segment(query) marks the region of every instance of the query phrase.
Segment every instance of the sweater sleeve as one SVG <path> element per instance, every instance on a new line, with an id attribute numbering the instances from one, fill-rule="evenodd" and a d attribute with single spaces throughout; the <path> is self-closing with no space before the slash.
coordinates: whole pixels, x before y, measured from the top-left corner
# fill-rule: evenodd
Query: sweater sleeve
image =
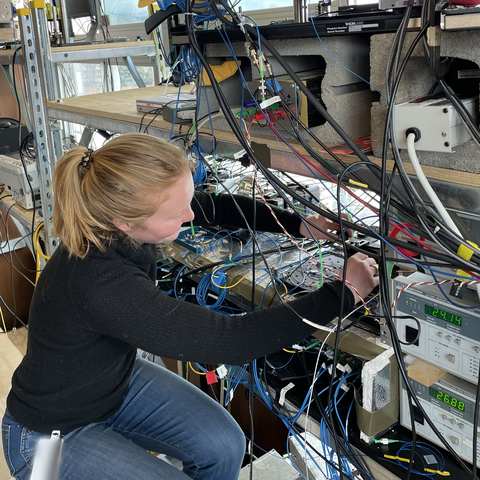
<path id="1" fill-rule="evenodd" d="M 256 230 L 275 233 L 283 233 L 281 228 L 266 205 L 261 201 L 254 202 L 252 198 L 239 195 L 232 195 L 223 194 L 217 195 L 211 194 L 201 191 L 196 191 L 191 205 L 195 215 L 194 224 L 205 227 L 212 226 L 239 228 L 246 228 L 245 219 L 251 227 L 253 227 L 254 215 L 254 204 L 255 206 Z M 301 222 L 297 214 L 288 211 L 279 207 L 271 206 L 271 207 L 279 221 L 290 234 L 294 236 L 300 236 L 299 230 Z"/>
<path id="2" fill-rule="evenodd" d="M 83 311 L 83 317 L 92 331 L 117 338 L 131 345 L 154 354 L 174 359 L 204 363 L 221 363 L 240 365 L 259 357 L 269 354 L 296 343 L 316 330 L 300 319 L 305 318 L 323 326 L 338 316 L 342 292 L 341 282 L 335 281 L 310 294 L 288 303 L 289 308 L 281 304 L 269 308 L 238 316 L 225 316 L 199 306 L 169 297 L 153 285 L 147 275 L 134 268 L 125 268 L 123 273 L 112 278 L 107 268 L 102 274 L 100 270 L 92 280 L 73 286 L 77 295 L 70 299 L 75 308 Z M 344 290 L 344 311 L 349 311 L 353 305 L 353 296 L 349 289 Z M 83 299 L 88 299 L 87 305 Z"/>

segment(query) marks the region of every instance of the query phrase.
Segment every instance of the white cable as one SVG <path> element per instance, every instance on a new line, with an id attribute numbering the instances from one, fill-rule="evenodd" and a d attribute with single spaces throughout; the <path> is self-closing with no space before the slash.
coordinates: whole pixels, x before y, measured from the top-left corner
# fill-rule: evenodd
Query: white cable
<path id="1" fill-rule="evenodd" d="M 415 135 L 411 132 L 407 137 L 407 148 L 410 159 L 418 179 L 425 191 L 440 215 L 449 228 L 459 236 L 463 238 L 458 228 L 451 218 L 449 214 L 428 181 L 419 162 L 414 145 L 415 139 Z"/>
<path id="2" fill-rule="evenodd" d="M 194 130 L 191 137 L 189 142 L 188 143 L 187 148 L 190 147 L 195 140 L 197 135 L 197 131 L 206 123 L 209 121 L 219 117 L 223 117 L 223 112 L 218 112 L 205 117 L 205 118 L 200 121 Z"/>
<path id="3" fill-rule="evenodd" d="M 415 139 L 415 134 L 411 133 L 407 135 L 407 150 L 413 167 L 419 181 L 430 199 L 436 208 L 441 217 L 449 228 L 461 238 L 463 239 L 463 237 L 455 223 L 453 221 L 449 214 L 431 186 L 423 171 L 418 159 L 414 145 Z M 480 300 L 480 284 L 475 285 L 476 286 L 478 296 Z"/>
<path id="4" fill-rule="evenodd" d="M 176 61 L 170 69 L 168 75 L 165 87 L 165 89 L 162 96 L 163 96 L 166 94 L 170 79 L 171 79 L 173 75 L 173 71 L 181 59 L 181 55 L 179 53 L 179 56 Z M 179 89 L 179 93 L 180 93 L 181 87 L 180 85 Z"/>

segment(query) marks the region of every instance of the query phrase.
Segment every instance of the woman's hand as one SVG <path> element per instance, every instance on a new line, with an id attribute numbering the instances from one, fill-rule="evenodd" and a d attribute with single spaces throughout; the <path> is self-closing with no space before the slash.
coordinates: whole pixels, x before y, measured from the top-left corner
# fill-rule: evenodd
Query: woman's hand
<path id="1" fill-rule="evenodd" d="M 346 278 L 347 281 L 346 286 L 353 292 L 355 299 L 355 303 L 357 303 L 364 298 L 379 284 L 378 267 L 374 259 L 362 253 L 358 253 L 347 259 Z M 340 274 L 341 276 L 343 273 L 343 268 Z"/>
<path id="2" fill-rule="evenodd" d="M 307 216 L 306 219 L 323 230 L 329 230 L 336 233 L 340 232 L 340 227 L 339 223 L 330 220 L 318 214 L 316 215 Z M 300 226 L 300 234 L 305 237 L 309 238 L 313 238 L 319 240 L 332 240 L 330 237 L 310 225 L 306 222 L 302 222 Z M 352 233 L 351 230 L 347 230 L 346 234 L 350 238 Z M 343 219 L 348 220 L 347 214 L 343 213 L 342 216 Z M 311 236 L 307 229 L 307 225 L 312 234 Z"/>

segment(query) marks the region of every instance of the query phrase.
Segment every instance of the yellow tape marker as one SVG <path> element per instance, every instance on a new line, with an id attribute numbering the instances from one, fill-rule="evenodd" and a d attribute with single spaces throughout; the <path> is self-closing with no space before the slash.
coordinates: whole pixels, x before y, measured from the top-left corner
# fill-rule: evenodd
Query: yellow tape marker
<path id="1" fill-rule="evenodd" d="M 450 472 L 444 471 L 444 472 L 436 470 L 425 468 L 424 469 L 425 471 L 429 473 L 432 473 L 437 474 L 443 476 L 450 476 Z"/>
<path id="2" fill-rule="evenodd" d="M 410 459 L 405 458 L 391 455 L 384 454 L 384 457 L 388 459 L 397 460 L 399 460 L 405 462 L 410 463 Z M 414 463 L 413 461 L 412 463 Z"/>
<path id="3" fill-rule="evenodd" d="M 30 8 L 35 8 L 39 9 L 41 8 L 45 8 L 45 1 L 43 0 L 32 0 L 30 3 Z"/>
<path id="4" fill-rule="evenodd" d="M 474 250 L 471 249 L 462 244 L 461 244 L 457 250 L 457 254 L 462 258 L 467 261 L 470 261 L 473 255 L 474 251 Z M 470 277 L 471 275 L 463 270 L 462 269 L 458 269 L 457 271 L 457 275 L 465 276 L 466 277 Z M 470 241 L 466 242 L 471 245 L 478 251 L 479 249 L 478 245 Z"/>
<path id="5" fill-rule="evenodd" d="M 362 184 L 364 183 L 357 182 L 351 179 L 349 179 L 349 183 L 362 187 L 367 189 L 368 187 L 368 185 L 366 184 Z"/>
<path id="6" fill-rule="evenodd" d="M 30 9 L 26 8 L 21 8 L 23 9 L 18 9 L 16 10 L 17 16 L 29 16 L 30 14 Z"/>

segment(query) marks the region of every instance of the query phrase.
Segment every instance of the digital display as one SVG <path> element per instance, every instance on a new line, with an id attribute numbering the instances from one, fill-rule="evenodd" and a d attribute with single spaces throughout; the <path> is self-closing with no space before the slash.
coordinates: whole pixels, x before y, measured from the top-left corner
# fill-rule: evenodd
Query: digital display
<path id="1" fill-rule="evenodd" d="M 454 325 L 461 326 L 462 324 L 462 317 L 429 305 L 425 304 L 425 313 L 435 318 L 437 318 L 450 323 Z"/>
<path id="2" fill-rule="evenodd" d="M 446 394 L 432 387 L 429 387 L 429 395 L 446 404 L 463 412 L 465 409 L 465 403 L 450 395 Z"/>

